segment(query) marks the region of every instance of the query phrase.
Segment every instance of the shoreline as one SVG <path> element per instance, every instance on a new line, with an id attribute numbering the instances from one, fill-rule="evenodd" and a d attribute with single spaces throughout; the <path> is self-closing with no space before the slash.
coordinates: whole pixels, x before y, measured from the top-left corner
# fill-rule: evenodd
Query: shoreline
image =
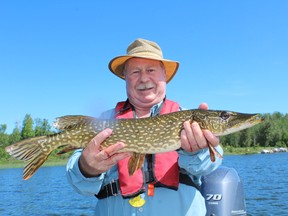
<path id="1" fill-rule="evenodd" d="M 8 161 L 1 160 L 0 163 L 0 169 L 20 168 L 24 168 L 25 165 L 23 161 L 16 160 L 13 159 Z M 61 159 L 53 160 L 53 159 L 45 162 L 41 167 L 58 166 L 65 166 L 67 164 L 68 160 L 69 159 Z"/>

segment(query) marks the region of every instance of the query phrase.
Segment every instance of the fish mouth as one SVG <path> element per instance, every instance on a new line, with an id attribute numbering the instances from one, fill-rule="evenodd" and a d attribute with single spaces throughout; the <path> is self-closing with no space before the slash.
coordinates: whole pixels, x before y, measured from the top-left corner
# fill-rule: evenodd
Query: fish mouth
<path id="1" fill-rule="evenodd" d="M 241 124 L 237 125 L 234 127 L 232 127 L 230 133 L 236 132 L 244 129 L 249 128 L 264 121 L 264 118 L 259 114 L 251 114 L 251 117 L 249 118 Z"/>
<path id="2" fill-rule="evenodd" d="M 253 118 L 252 116 L 249 122 L 251 122 L 252 126 L 259 123 L 263 122 L 265 120 L 264 117 L 263 117 L 259 114 L 254 114 Z"/>

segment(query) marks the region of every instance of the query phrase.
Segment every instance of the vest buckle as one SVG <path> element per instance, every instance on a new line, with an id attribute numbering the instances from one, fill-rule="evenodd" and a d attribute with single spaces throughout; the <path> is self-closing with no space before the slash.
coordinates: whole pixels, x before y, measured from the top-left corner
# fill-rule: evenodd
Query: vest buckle
<path id="1" fill-rule="evenodd" d="M 113 178 L 111 182 L 112 183 L 110 183 L 107 185 L 110 189 L 110 194 L 113 196 L 117 196 L 118 194 L 118 190 L 117 185 L 118 181 L 117 183 Z M 109 192 L 109 189 L 108 190 Z"/>
<path id="2" fill-rule="evenodd" d="M 106 185 L 100 190 L 98 194 L 95 194 L 95 195 L 98 199 L 102 199 L 106 198 L 110 196 L 117 196 L 119 194 L 120 190 L 119 188 L 119 184 L 118 180 L 111 179 L 113 180 L 112 181 Z"/>

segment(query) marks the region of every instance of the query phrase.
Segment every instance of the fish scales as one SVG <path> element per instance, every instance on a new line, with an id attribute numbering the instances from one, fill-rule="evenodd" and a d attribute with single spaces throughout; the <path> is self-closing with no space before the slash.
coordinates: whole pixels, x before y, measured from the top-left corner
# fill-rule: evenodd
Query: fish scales
<path id="1" fill-rule="evenodd" d="M 126 119 L 121 119 L 114 121 L 114 125 L 110 125 L 110 127 L 113 131 L 113 133 L 102 145 L 106 147 L 118 141 L 121 141 L 125 143 L 125 149 L 122 151 L 129 151 L 139 153 L 147 153 L 151 154 L 165 152 L 173 150 L 180 148 L 180 144 L 179 133 L 182 126 L 183 120 L 175 117 L 177 115 L 166 115 L 164 116 L 157 116 L 153 118 L 143 118 L 135 119 L 135 121 L 131 121 Z"/>
<path id="2" fill-rule="evenodd" d="M 204 129 L 208 129 L 215 135 L 220 136 L 236 132 L 255 125 L 259 123 L 263 120 L 259 114 L 247 114 L 228 111 L 214 110 L 207 110 L 191 109 L 147 118 L 102 120 L 87 116 L 65 116 L 58 118 L 54 126 L 62 132 L 55 134 L 46 136 L 36 137 L 18 142 L 5 148 L 6 152 L 19 160 L 23 160 L 26 164 L 23 175 L 24 180 L 30 178 L 36 171 L 47 159 L 51 152 L 61 147 L 65 147 L 58 153 L 61 154 L 79 148 L 85 148 L 93 137 L 106 128 L 111 128 L 113 132 L 101 145 L 101 149 L 104 149 L 115 143 L 120 141 L 125 143 L 125 147 L 121 152 L 134 152 L 131 161 L 135 161 L 134 154 L 136 158 L 140 154 L 150 154 L 161 153 L 176 150 L 181 147 L 180 140 L 180 133 L 183 128 L 183 122 L 189 120 L 191 123 L 195 121 L 199 123 L 200 128 Z M 215 156 L 222 157 L 208 142 L 211 160 L 215 161 Z"/>

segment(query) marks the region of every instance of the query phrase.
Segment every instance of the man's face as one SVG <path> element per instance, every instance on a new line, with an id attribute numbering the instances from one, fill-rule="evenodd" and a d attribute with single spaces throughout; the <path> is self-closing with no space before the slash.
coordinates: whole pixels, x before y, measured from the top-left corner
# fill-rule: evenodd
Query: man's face
<path id="1" fill-rule="evenodd" d="M 165 69 L 163 65 L 160 61 L 140 58 L 131 58 L 125 63 L 125 67 L 124 71 L 126 83 L 126 89 L 128 97 L 130 101 L 134 106 L 139 107 L 151 107 L 164 99 L 166 92 L 166 73 Z"/>

